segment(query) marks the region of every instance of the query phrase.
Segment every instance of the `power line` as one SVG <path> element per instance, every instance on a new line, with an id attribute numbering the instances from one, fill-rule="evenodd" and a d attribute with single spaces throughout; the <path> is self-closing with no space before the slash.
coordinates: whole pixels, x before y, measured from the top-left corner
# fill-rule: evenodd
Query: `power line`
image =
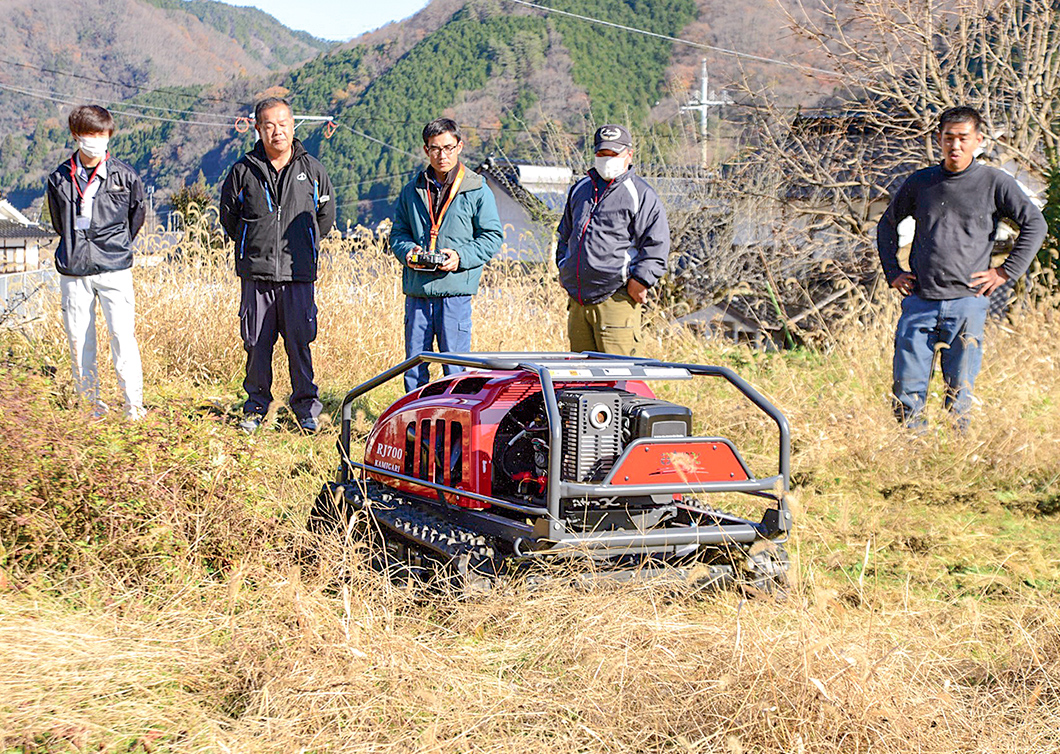
<path id="1" fill-rule="evenodd" d="M 345 128 L 355 134 L 385 147 L 391 150 L 418 160 L 420 156 L 389 144 L 381 140 L 359 131 L 340 121 L 333 121 L 339 126 Z"/>
<path id="2" fill-rule="evenodd" d="M 409 175 L 414 170 L 408 170 L 395 174 L 377 176 L 359 181 L 340 185 L 333 185 L 332 189 L 343 189 L 384 180 L 397 177 L 404 177 Z"/>
<path id="3" fill-rule="evenodd" d="M 538 134 L 542 129 L 529 129 L 500 126 L 491 126 L 477 125 L 465 123 L 458 123 L 460 129 L 523 133 Z M 359 115 L 356 119 L 361 120 L 399 124 L 407 124 L 408 120 L 365 115 Z M 556 130 L 555 133 L 571 136 L 582 136 L 585 134 L 568 131 L 564 131 Z"/>
<path id="4" fill-rule="evenodd" d="M 154 121 L 230 129 L 234 127 L 234 123 L 200 121 L 184 119 L 169 118 L 122 110 L 115 108 L 109 108 L 112 114 Z M 6 91 L 46 101 L 50 101 L 70 105 L 76 105 L 80 103 L 63 96 L 54 96 L 59 93 L 49 91 L 43 94 L 41 90 L 36 90 L 0 84 L 0 91 Z M 356 135 L 382 145 L 386 148 L 415 159 L 419 159 L 418 155 L 404 150 L 355 129 L 344 123 L 333 120 L 326 121 L 349 130 Z M 192 111 L 178 111 L 208 117 L 209 113 L 196 113 Z"/>
<path id="5" fill-rule="evenodd" d="M 835 72 L 791 62 L 737 51 L 716 46 L 699 43 L 634 27 L 627 26 L 591 17 L 552 8 L 525 0 L 507 0 L 513 3 L 537 9 L 549 13 L 562 15 L 596 24 L 640 34 L 722 54 L 740 58 L 789 67 L 801 71 L 823 74 L 832 77 L 838 77 L 842 75 Z"/>
<path id="6" fill-rule="evenodd" d="M 203 95 L 195 95 L 158 88 L 152 88 L 84 75 L 68 71 L 43 67 L 2 58 L 0 58 L 0 62 L 19 67 L 92 82 L 106 84 L 118 87 L 135 89 L 142 92 L 151 93 L 161 93 L 199 100 L 212 101 L 227 104 L 235 104 L 250 107 L 250 104 L 242 102 Z"/>
<path id="7" fill-rule="evenodd" d="M 400 191 L 399 193 L 384 197 L 373 199 L 360 199 L 353 201 L 349 201 L 336 204 L 336 209 L 340 208 L 363 203 L 371 204 L 383 202 L 392 202 L 400 196 Z"/>
<path id="8" fill-rule="evenodd" d="M 136 89 L 141 92 L 167 94 L 202 101 L 208 101 L 251 108 L 253 104 L 239 101 L 204 95 L 195 95 L 163 88 L 152 88 L 51 68 L 0 58 L 0 62 L 18 67 L 115 87 Z M 537 133 L 529 129 L 510 128 L 501 126 L 486 126 L 461 123 L 462 128 L 473 130 L 502 131 L 509 132 Z M 170 112 L 201 115 L 201 113 L 157 106 L 126 103 L 126 106 Z M 394 119 L 361 115 L 357 119 L 403 124 L 408 120 Z M 299 96 L 299 91 L 292 91 L 289 96 L 293 98 Z M 582 135 L 571 132 L 559 132 L 567 135 L 576 136 Z M 241 117 L 236 114 L 229 117 Z"/>
<path id="9" fill-rule="evenodd" d="M 110 113 L 154 121 L 211 127 L 233 128 L 231 123 L 210 122 L 162 117 L 110 108 Z M 0 90 L 6 91 L 46 101 L 50 101 L 70 105 L 77 105 L 81 102 L 63 97 L 52 96 L 12 86 L 0 84 Z"/>
<path id="10" fill-rule="evenodd" d="M 235 119 L 243 116 L 227 113 L 218 113 L 187 110 L 135 103 L 118 100 L 120 106 L 133 107 L 140 110 L 152 110 L 154 111 L 193 115 L 203 117 L 229 117 Z M 16 87 L 26 94 L 33 93 L 51 95 L 55 97 L 59 97 L 70 96 L 53 90 L 25 87 Z"/>

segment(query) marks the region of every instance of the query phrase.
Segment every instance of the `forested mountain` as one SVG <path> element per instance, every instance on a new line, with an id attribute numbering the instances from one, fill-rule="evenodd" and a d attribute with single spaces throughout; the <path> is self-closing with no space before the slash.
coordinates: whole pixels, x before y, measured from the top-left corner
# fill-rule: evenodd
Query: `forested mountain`
<path id="1" fill-rule="evenodd" d="M 0 28 L 0 189 L 22 204 L 39 191 L 40 181 L 67 143 L 64 103 L 87 101 L 116 103 L 154 89 L 178 86 L 181 94 L 168 98 L 176 109 L 195 110 L 200 102 L 188 93 L 201 93 L 204 87 L 259 78 L 315 57 L 332 44 L 289 29 L 260 11 L 207 0 L 3 0 Z"/>
<path id="2" fill-rule="evenodd" d="M 671 44 L 655 39 L 591 26 L 566 18 L 501 12 L 495 4 L 469 3 L 436 32 L 423 39 L 380 76 L 367 80 L 362 71 L 371 48 L 358 47 L 308 63 L 282 82 L 302 109 L 335 113 L 340 123 L 349 125 L 326 140 L 318 129 L 307 140 L 343 187 L 340 200 L 347 209 L 360 198 L 383 204 L 399 189 L 404 173 L 422 161 L 419 132 L 426 121 L 447 112 L 465 126 L 470 160 L 496 150 L 515 156 L 539 157 L 542 149 L 559 154 L 573 145 L 591 119 L 643 122 L 662 93 Z M 693 0 L 659 0 L 627 3 L 614 0 L 578 0 L 581 12 L 606 15 L 619 22 L 637 23 L 659 33 L 674 34 L 696 16 Z M 374 207 L 360 207 L 361 216 L 378 215 Z M 574 7 L 572 0 L 555 0 L 556 7 Z M 350 129 L 364 133 L 379 141 L 369 140 Z"/>
<path id="3" fill-rule="evenodd" d="M 253 132 L 237 133 L 234 119 L 249 112 L 251 101 L 265 92 L 289 95 L 298 114 L 333 117 L 335 132 L 316 123 L 300 124 L 298 135 L 332 172 L 341 220 L 379 220 L 410 171 L 423 162 L 419 132 L 426 121 L 446 113 L 465 128 L 469 164 L 491 155 L 584 165 L 584 140 L 595 124 L 612 119 L 642 130 L 695 126 L 694 116 L 677 121 L 678 107 L 698 85 L 700 49 L 676 46 L 667 40 L 497 0 L 436 0 L 414 18 L 356 39 L 284 72 L 232 78 L 221 84 L 207 77 L 181 79 L 196 85 L 162 91 L 127 91 L 112 100 L 124 112 L 113 150 L 134 164 L 162 196 L 202 175 L 214 189 L 237 156 L 253 142 Z M 677 36 L 722 46 L 738 45 L 752 53 L 793 55 L 796 44 L 783 39 L 784 18 L 771 0 L 742 0 L 741 21 L 732 19 L 733 5 L 713 0 L 544 0 L 547 6 L 667 36 Z M 66 140 L 60 117 L 23 121 L 21 132 L 5 136 L 0 157 L 0 187 L 18 190 L 25 206 L 49 158 L 61 153 Z M 246 27 L 218 14 L 218 3 L 180 0 L 117 0 L 137 9 L 182 14 L 217 34 L 226 33 L 230 42 L 240 39 L 247 60 L 264 34 L 246 36 Z M 790 70 L 755 69 L 732 59 L 715 56 L 716 85 L 759 78 L 765 86 L 804 85 Z M 645 139 L 642 158 L 679 158 L 656 153 L 672 139 Z M 91 0 L 78 0 L 87 6 L 105 7 Z M 274 44 L 271 63 L 281 56 Z"/>

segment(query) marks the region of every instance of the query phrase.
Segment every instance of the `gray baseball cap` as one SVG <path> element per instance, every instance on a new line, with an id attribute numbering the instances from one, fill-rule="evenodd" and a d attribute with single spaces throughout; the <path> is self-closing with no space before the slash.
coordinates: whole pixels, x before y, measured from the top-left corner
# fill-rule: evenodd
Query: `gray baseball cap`
<path id="1" fill-rule="evenodd" d="M 620 152 L 632 146 L 632 139 L 628 130 L 624 126 L 613 124 L 606 124 L 597 129 L 594 136 L 594 153 L 605 149 Z"/>

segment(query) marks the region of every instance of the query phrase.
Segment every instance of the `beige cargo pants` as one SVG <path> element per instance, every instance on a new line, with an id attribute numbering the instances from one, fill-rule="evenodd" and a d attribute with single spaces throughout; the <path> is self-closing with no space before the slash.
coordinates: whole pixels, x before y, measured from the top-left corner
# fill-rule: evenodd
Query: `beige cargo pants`
<path id="1" fill-rule="evenodd" d="M 641 337 L 641 305 L 637 304 L 623 286 L 609 298 L 596 304 L 582 305 L 572 298 L 568 300 L 568 334 L 571 352 L 596 351 L 619 355 L 638 356 Z"/>

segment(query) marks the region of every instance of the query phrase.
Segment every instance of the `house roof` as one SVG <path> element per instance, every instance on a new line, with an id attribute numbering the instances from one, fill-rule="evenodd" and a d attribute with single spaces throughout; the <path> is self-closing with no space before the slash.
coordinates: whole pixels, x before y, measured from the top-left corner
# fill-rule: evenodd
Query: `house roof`
<path id="1" fill-rule="evenodd" d="M 505 169 L 491 157 L 476 168 L 476 172 L 489 178 L 517 202 L 526 209 L 531 218 L 539 219 L 545 216 L 549 209 L 548 205 L 524 187 L 521 182 L 519 172 L 513 165 L 509 164 L 509 169 Z"/>
<path id="2" fill-rule="evenodd" d="M 797 176 L 792 169 L 785 198 L 789 200 L 815 200 L 841 190 L 847 196 L 870 200 L 883 199 L 892 194 L 911 173 L 925 165 L 922 155 L 921 139 L 902 123 L 886 125 L 856 112 L 811 112 L 798 114 L 791 125 L 786 151 L 792 155 L 813 155 L 820 172 L 806 171 Z"/>
<path id="3" fill-rule="evenodd" d="M 27 225 L 34 224 L 30 220 L 6 200 L 0 198 L 0 220 L 5 220 Z"/>
<path id="4" fill-rule="evenodd" d="M 0 238 L 7 239 L 17 239 L 50 238 L 55 237 L 54 233 L 38 225 L 30 224 L 29 225 L 5 219 L 0 219 Z"/>

